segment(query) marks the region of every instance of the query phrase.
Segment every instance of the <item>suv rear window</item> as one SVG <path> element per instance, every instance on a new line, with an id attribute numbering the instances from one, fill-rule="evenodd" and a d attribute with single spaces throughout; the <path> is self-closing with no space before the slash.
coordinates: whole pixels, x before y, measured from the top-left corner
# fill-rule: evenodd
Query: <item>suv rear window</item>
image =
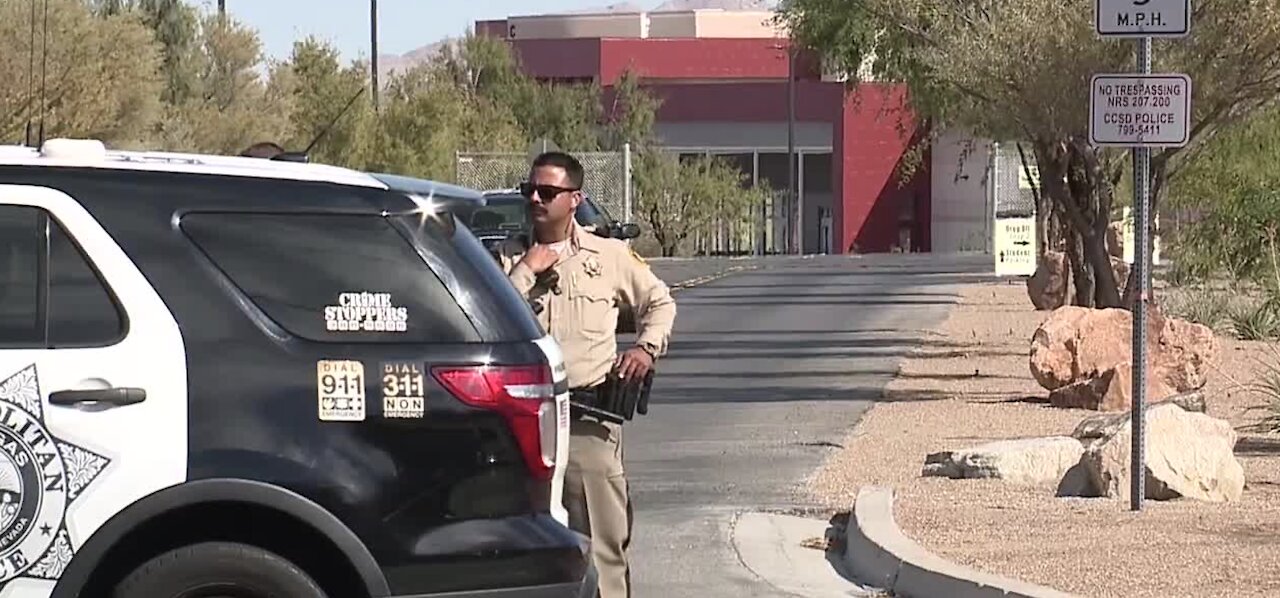
<path id="1" fill-rule="evenodd" d="M 449 291 L 415 249 L 384 217 L 369 214 L 190 213 L 182 218 L 181 228 L 212 261 L 265 314 L 290 333 L 309 340 L 322 342 L 443 343 L 476 341 L 477 331 Z"/>

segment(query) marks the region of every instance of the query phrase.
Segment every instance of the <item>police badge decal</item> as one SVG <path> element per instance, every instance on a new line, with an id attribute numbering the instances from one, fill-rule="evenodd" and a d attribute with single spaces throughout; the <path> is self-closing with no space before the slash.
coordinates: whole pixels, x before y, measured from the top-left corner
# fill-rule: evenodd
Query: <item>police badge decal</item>
<path id="1" fill-rule="evenodd" d="M 57 438 L 45 427 L 38 377 L 34 364 L 0 382 L 0 589 L 19 576 L 56 581 L 70 562 L 74 551 L 65 522 L 66 509 L 98 476 L 109 463 L 108 458 Z"/>

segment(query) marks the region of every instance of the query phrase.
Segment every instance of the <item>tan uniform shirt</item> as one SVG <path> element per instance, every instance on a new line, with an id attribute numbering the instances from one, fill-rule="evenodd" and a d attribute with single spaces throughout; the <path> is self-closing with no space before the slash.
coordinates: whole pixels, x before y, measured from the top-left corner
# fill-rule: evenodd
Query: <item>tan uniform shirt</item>
<path id="1" fill-rule="evenodd" d="M 509 239 L 500 246 L 499 257 L 501 265 L 518 291 L 528 299 L 544 329 L 560 344 L 565 356 L 569 385 L 573 388 L 591 387 L 604 381 L 614 364 L 617 355 L 616 330 L 621 303 L 633 306 L 637 324 L 637 343 L 658 357 L 666 353 L 676 313 L 676 305 L 667 285 L 622 241 L 600 237 L 584 230 L 575 223 L 567 247 L 553 268 L 559 273 L 558 289 L 547 289 L 535 284 L 535 274 L 520 262 L 527 249 L 516 239 Z"/>

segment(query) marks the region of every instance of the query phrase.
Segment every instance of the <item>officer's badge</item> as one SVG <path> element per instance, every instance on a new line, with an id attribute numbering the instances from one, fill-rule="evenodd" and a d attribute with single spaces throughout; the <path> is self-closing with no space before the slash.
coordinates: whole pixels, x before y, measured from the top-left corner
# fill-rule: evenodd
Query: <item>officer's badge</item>
<path id="1" fill-rule="evenodd" d="M 584 263 L 584 270 L 587 275 L 593 278 L 601 275 L 602 271 L 600 263 L 594 255 L 586 256 Z"/>

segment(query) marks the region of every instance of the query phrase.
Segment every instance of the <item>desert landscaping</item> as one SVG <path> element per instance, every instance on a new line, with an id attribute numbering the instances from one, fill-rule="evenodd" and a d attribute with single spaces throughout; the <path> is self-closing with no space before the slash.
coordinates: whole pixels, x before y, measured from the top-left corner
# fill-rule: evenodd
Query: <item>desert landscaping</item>
<path id="1" fill-rule="evenodd" d="M 1262 425 L 1272 412 L 1265 382 L 1280 356 L 1271 341 L 1241 339 L 1204 319 L 1200 293 L 1159 284 L 1156 291 L 1158 309 L 1149 320 L 1146 500 L 1142 512 L 1129 511 L 1131 314 L 1125 310 L 1080 308 L 1044 300 L 1044 286 L 1015 279 L 961 287 L 962 300 L 918 352 L 904 361 L 896 380 L 809 484 L 811 490 L 833 509 L 848 510 L 860 486 L 885 485 L 895 489 L 895 516 L 904 533 L 929 550 L 955 562 L 1084 596 L 1259 596 L 1280 594 L 1280 554 L 1273 547 L 1280 530 L 1280 436 Z"/>

